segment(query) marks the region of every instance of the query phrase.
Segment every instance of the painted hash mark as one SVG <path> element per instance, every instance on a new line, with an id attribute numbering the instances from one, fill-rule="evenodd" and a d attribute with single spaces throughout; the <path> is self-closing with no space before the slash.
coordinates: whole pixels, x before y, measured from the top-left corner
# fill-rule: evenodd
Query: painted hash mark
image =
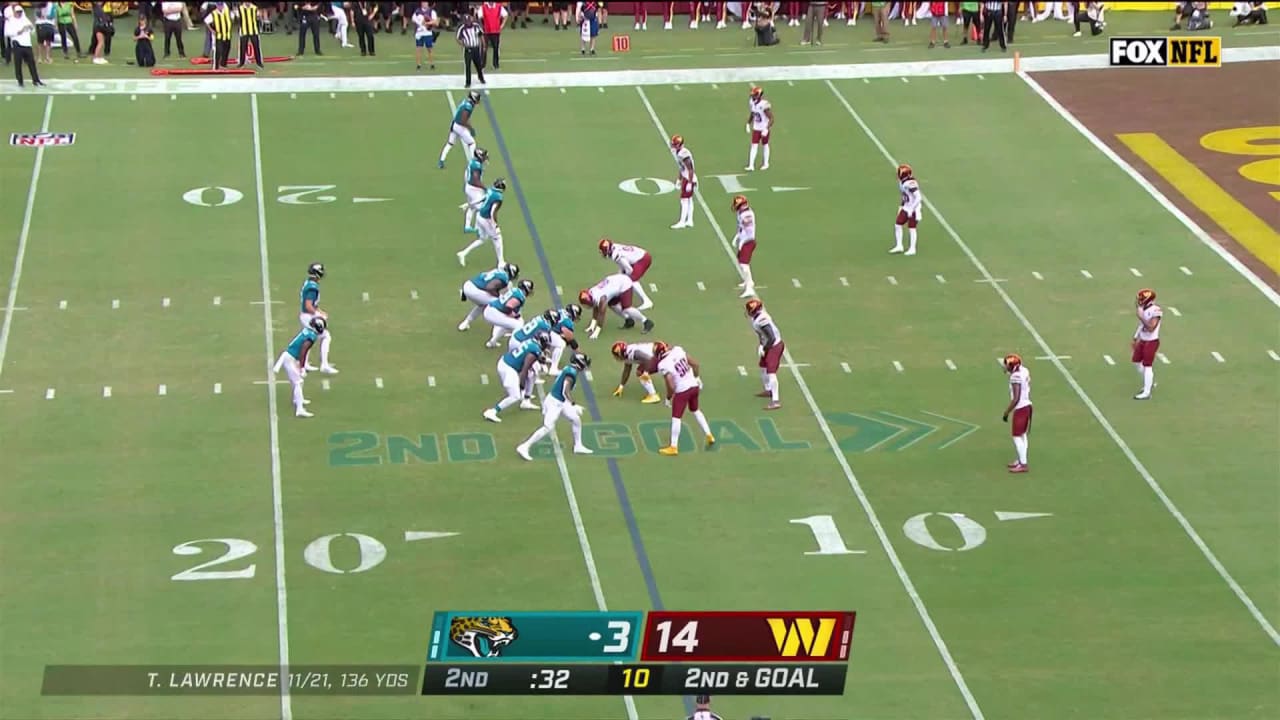
<path id="1" fill-rule="evenodd" d="M 1103 358 L 1106 363 L 1113 366 L 1116 364 L 1113 358 L 1107 354 L 1103 354 Z"/>
<path id="2" fill-rule="evenodd" d="M 901 362 L 895 360 L 893 362 L 893 366 L 897 372 L 903 372 L 904 368 Z"/>

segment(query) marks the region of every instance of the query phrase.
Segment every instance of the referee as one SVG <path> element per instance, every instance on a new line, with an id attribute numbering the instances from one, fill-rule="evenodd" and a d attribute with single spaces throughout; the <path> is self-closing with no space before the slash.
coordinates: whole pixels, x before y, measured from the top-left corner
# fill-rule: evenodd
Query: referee
<path id="1" fill-rule="evenodd" d="M 231 11 L 226 2 L 219 2 L 210 13 L 208 19 L 209 26 L 213 33 L 214 47 L 214 70 L 228 69 L 229 54 L 232 40 L 232 16 Z"/>
<path id="2" fill-rule="evenodd" d="M 258 7 L 255 2 L 243 2 L 238 5 L 240 37 L 239 56 L 238 68 L 244 67 L 249 49 L 252 48 L 254 60 L 260 69 L 264 69 L 263 60 L 261 52 Z"/>
<path id="3" fill-rule="evenodd" d="M 695 709 L 693 714 L 685 720 L 723 720 L 719 715 L 711 711 L 710 706 L 711 698 L 707 695 L 700 695 L 695 697 Z"/>
<path id="4" fill-rule="evenodd" d="M 474 15 L 468 14 L 464 16 L 464 22 L 459 28 L 456 36 L 458 44 L 463 48 L 464 56 L 466 88 L 471 88 L 472 65 L 475 65 L 478 80 L 482 85 L 486 82 L 483 73 L 485 50 L 485 40 L 480 26 L 476 21 Z"/>
<path id="5" fill-rule="evenodd" d="M 991 42 L 993 30 L 998 34 L 999 45 L 1002 51 L 1007 51 L 1005 36 L 1004 17 L 1005 2 L 989 0 L 983 3 L 985 14 L 983 37 L 983 53 L 988 50 Z"/>

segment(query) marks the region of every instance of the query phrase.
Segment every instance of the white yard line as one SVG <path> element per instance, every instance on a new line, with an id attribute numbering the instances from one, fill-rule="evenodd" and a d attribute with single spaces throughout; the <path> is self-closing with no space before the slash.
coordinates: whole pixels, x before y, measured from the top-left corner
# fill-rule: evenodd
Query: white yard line
<path id="1" fill-rule="evenodd" d="M 997 283 L 991 282 L 991 286 L 1014 316 L 1041 349 L 1088 410 L 1203 555 L 1276 645 L 1280 645 L 1280 635 L 1244 590 L 1222 564 L 1188 520 L 1094 402 L 1005 289 Z M 989 280 L 993 279 L 988 269 L 926 195 L 924 202 L 940 226 L 944 229 L 983 277 Z M 874 144 L 890 165 L 898 164 L 893 156 L 838 89 L 828 81 L 829 88 L 870 141 Z M 1035 84 L 1029 77 L 1027 83 Z"/>
<path id="2" fill-rule="evenodd" d="M 27 194 L 16 254 L 2 322 L 0 326 L 0 373 L 2 373 L 12 326 L 13 314 L 16 308 L 16 302 L 30 233 L 30 229 L 36 193 L 44 158 L 45 146 L 36 147 L 31 178 Z M 53 101 L 53 97 L 49 96 L 46 100 L 41 129 L 42 133 L 49 131 Z"/>
<path id="3" fill-rule="evenodd" d="M 961 672 L 893 545 L 869 498 L 856 477 L 800 371 L 788 351 L 784 351 L 784 358 L 791 371 L 794 380 L 867 518 L 906 592 L 959 690 L 974 720 L 982 720 L 983 715 Z M 718 221 L 699 190 L 695 189 L 695 198 L 718 238 L 730 262 L 736 269 L 737 261 L 734 251 Z M 637 86 L 637 92 L 665 148 L 670 136 L 642 88 Z"/>
<path id="4" fill-rule="evenodd" d="M 1072 127 L 1117 166 L 1127 174 L 1160 205 L 1180 222 L 1207 247 L 1216 254 L 1275 305 L 1280 308 L 1280 294 L 1268 285 L 1250 269 L 1218 243 L 1201 227 L 1128 162 L 1113 150 L 1079 120 L 1035 80 L 1024 72 L 1019 74 L 1023 81 Z M 1272 637 L 1280 644 L 1280 636 L 1271 628 Z M 1191 274 L 1184 267 L 1184 273 Z"/>
<path id="5" fill-rule="evenodd" d="M 279 662 L 281 677 L 288 677 L 289 659 L 288 611 L 286 579 L 282 479 L 279 425 L 279 411 L 273 371 L 274 346 L 271 290 L 262 165 L 262 148 L 257 94 L 250 95 L 254 168 L 260 262 L 265 352 L 265 366 L 268 407 L 275 557 L 275 573 Z M 293 720 L 289 683 L 280 683 L 280 712 L 282 720 Z"/>

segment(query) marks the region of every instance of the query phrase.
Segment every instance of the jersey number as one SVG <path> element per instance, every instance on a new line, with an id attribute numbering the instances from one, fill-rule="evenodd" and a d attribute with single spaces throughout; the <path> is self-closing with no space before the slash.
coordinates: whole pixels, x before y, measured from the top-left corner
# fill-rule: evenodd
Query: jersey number
<path id="1" fill-rule="evenodd" d="M 690 367 L 686 359 L 680 359 L 673 365 L 676 372 L 680 377 L 684 377 L 690 371 Z"/>

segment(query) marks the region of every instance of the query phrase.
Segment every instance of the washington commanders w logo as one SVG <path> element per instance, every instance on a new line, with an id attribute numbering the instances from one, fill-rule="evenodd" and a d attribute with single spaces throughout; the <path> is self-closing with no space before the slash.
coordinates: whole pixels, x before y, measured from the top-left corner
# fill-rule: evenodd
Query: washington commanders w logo
<path id="1" fill-rule="evenodd" d="M 822 657 L 826 655 L 836 626 L 836 618 L 823 618 L 816 620 L 808 618 L 798 618 L 790 621 L 784 618 L 767 618 L 778 650 L 783 657 L 796 657 L 802 654 L 810 656 Z"/>

